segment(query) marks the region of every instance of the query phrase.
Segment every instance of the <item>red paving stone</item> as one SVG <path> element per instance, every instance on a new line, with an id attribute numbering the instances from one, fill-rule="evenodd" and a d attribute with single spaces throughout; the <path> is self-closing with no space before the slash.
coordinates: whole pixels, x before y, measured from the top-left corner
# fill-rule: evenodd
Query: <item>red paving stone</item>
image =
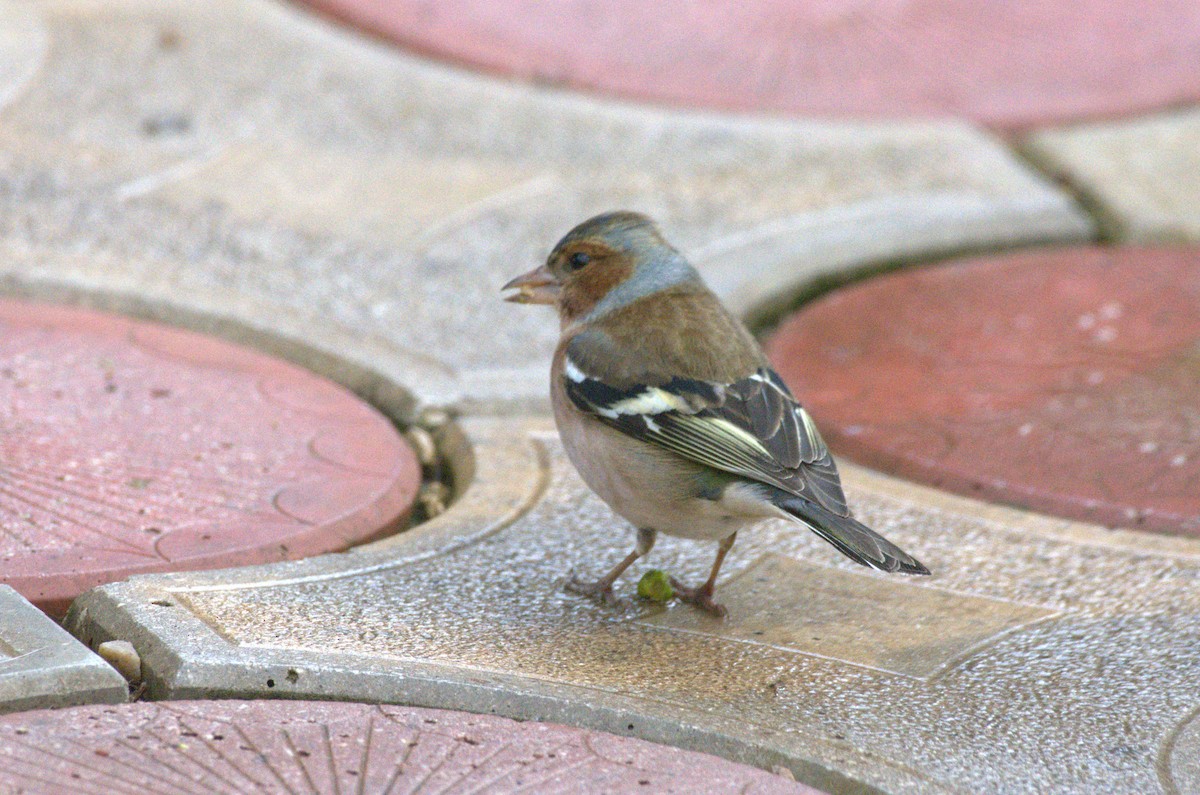
<path id="1" fill-rule="evenodd" d="M 268 700 L 264 701 L 177 701 L 28 712 L 0 718 L 0 791 L 57 793 L 164 792 L 349 793 L 462 793 L 473 792 L 602 793 L 782 793 L 818 795 L 817 791 L 770 773 L 711 756 L 604 733 L 556 725 L 441 710 L 345 703 Z"/>
<path id="2" fill-rule="evenodd" d="M 0 579 L 52 615 L 63 614 L 73 598 L 86 589 L 138 573 L 264 563 L 342 549 L 392 530 L 406 519 L 420 482 L 419 464 L 387 419 L 343 388 L 290 364 L 203 335 L 88 311 L 0 300 L 0 536 Z"/>
<path id="3" fill-rule="evenodd" d="M 1200 4 L 1192 0 L 1159 0 L 1131 5 L 1125 0 L 1015 0 L 998 5 L 992 0 L 827 0 L 799 3 L 765 0 L 690 1 L 589 0 L 549 3 L 513 0 L 306 0 L 310 5 L 421 52 L 513 76 L 671 104 L 816 116 L 882 118 L 922 116 L 961 116 L 1009 129 L 1085 118 L 1124 115 L 1200 98 Z"/>
<path id="4" fill-rule="evenodd" d="M 966 494 L 1102 524 L 1200 536 L 1200 256 L 1200 249 L 1111 249 L 1077 248 L 995 256 L 889 275 L 830 294 L 802 310 L 784 324 L 769 344 L 769 352 L 784 378 L 812 412 L 835 450 L 867 465 Z"/>

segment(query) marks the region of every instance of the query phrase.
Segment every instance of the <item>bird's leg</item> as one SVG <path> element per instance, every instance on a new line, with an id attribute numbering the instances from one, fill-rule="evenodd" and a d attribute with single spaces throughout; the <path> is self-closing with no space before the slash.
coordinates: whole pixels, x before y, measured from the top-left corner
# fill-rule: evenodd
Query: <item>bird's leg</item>
<path id="1" fill-rule="evenodd" d="M 671 578 L 671 583 L 676 597 L 718 617 L 724 617 L 727 612 L 726 608 L 713 600 L 716 582 L 720 569 L 727 554 L 732 547 L 736 539 L 736 532 L 720 541 L 716 557 L 708 579 L 701 587 L 687 587 L 678 582 L 675 578 Z"/>
<path id="2" fill-rule="evenodd" d="M 603 577 L 595 581 L 584 581 L 573 573 L 564 588 L 570 592 L 595 598 L 606 603 L 616 602 L 613 592 L 613 583 L 623 572 L 639 558 L 649 553 L 656 540 L 657 531 L 649 528 L 638 528 L 635 549 Z"/>

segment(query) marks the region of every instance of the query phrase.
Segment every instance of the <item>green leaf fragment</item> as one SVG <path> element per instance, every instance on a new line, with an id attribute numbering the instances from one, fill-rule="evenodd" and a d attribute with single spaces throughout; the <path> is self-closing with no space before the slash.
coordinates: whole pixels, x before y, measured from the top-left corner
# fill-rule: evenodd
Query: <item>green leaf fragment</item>
<path id="1" fill-rule="evenodd" d="M 665 603 L 674 597 L 674 592 L 667 575 L 661 570 L 653 569 L 646 572 L 638 582 L 637 593 L 640 598 L 657 603 Z"/>

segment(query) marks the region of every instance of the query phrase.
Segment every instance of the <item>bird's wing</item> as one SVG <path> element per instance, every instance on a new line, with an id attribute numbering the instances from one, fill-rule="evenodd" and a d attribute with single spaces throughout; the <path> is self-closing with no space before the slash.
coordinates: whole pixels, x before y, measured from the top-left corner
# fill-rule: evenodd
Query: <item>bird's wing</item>
<path id="1" fill-rule="evenodd" d="M 710 467 L 766 483 L 810 500 L 837 515 L 847 515 L 848 511 L 835 464 L 811 417 L 796 401 L 778 375 L 764 366 L 746 377 L 728 384 L 679 377 L 657 384 L 638 383 L 615 386 L 584 370 L 567 347 L 562 376 L 565 391 L 575 407 L 625 434 Z"/>

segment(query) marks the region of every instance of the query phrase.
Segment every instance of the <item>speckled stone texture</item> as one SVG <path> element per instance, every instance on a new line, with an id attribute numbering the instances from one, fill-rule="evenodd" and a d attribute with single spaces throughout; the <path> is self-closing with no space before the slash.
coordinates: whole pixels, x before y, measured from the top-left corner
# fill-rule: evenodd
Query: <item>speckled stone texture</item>
<path id="1" fill-rule="evenodd" d="M 703 754 L 679 751 L 633 739 L 557 725 L 526 722 L 450 711 L 344 703 L 281 701 L 185 701 L 24 713 L 0 720 L 0 789 L 28 793 L 102 793 L 143 791 L 161 793 L 253 792 L 258 793 L 561 793 L 638 792 L 704 795 L 721 793 L 819 795 L 817 791 L 776 775 Z"/>
<path id="2" fill-rule="evenodd" d="M 120 674 L 7 585 L 0 585 L 0 713 L 92 703 L 117 703 L 125 701 L 128 695 L 127 683 Z"/>
<path id="3" fill-rule="evenodd" d="M 1121 240 L 1145 242 L 1200 242 L 1200 146 L 1200 110 L 1193 108 L 1162 115 L 1042 131 L 1030 135 L 1023 143 L 1027 154 L 1049 172 L 1056 175 L 1088 198 L 1109 234 Z"/>
<path id="4" fill-rule="evenodd" d="M 1171 737 L 1163 755 L 1164 771 L 1164 779 L 1174 786 L 1176 792 L 1181 793 L 1200 792 L 1200 709 L 1180 725 L 1175 734 Z"/>
<path id="5" fill-rule="evenodd" d="M 768 350 L 780 373 L 817 419 L 832 447 L 863 463 L 966 494 L 1108 525 L 1200 536 L 1200 249 L 1088 249 L 1042 251 L 987 257 L 876 279 L 832 294 L 804 308 L 774 336 Z"/>
<path id="6" fill-rule="evenodd" d="M 657 2 L 579 0 L 550 4 L 521 0 L 440 0 L 308 0 L 312 5 L 421 51 L 526 79 L 563 84 L 667 103 L 833 117 L 963 117 L 1006 127 L 1035 125 L 1075 118 L 1126 114 L 1200 98 L 1200 78 L 1195 67 L 1200 45 L 1200 10 L 1191 0 L 1161 0 L 1141 6 L 1135 18 L 1122 0 L 1083 0 L 1065 5 L 1033 0 L 1006 2 L 1001 12 L 988 0 L 961 1 L 827 0 L 811 4 L 766 0 L 695 3 L 684 0 Z"/>
<path id="7" fill-rule="evenodd" d="M 94 312 L 0 299 L 0 472 L 0 578 L 52 615 L 63 615 L 73 598 L 88 588 L 135 573 L 264 563 L 333 551 L 386 534 L 405 524 L 422 477 L 415 456 L 386 417 L 341 387 L 284 362 L 198 334 Z"/>
<path id="8" fill-rule="evenodd" d="M 721 588 L 732 597 L 727 621 L 699 617 L 689 605 L 658 606 L 632 601 L 636 579 L 648 566 L 663 568 L 689 582 L 705 576 L 712 547 L 667 537 L 617 585 L 625 603 L 609 608 L 561 591 L 568 570 L 595 573 L 631 548 L 633 532 L 585 489 L 568 464 L 548 422 L 472 421 L 466 429 L 476 452 L 470 489 L 447 514 L 404 535 L 343 555 L 231 573 L 162 575 L 95 590 L 78 601 L 68 624 L 91 644 L 121 636 L 139 647 L 154 696 L 313 696 L 400 702 L 570 723 L 714 753 L 761 767 L 788 766 L 801 781 L 835 792 L 865 783 L 893 793 L 970 792 L 1152 793 L 1182 785 L 1192 772 L 1185 758 L 1169 770 L 1158 763 L 1191 746 L 1191 722 L 1200 703 L 1200 544 L 1192 540 L 1127 533 L 1045 518 L 942 494 L 846 465 L 847 492 L 858 516 L 930 565 L 932 578 L 890 576 L 859 568 L 801 527 L 775 521 L 742 535 L 731 553 Z M 755 611 L 755 588 L 793 606 L 789 610 Z"/>
<path id="9" fill-rule="evenodd" d="M 552 317 L 501 303 L 498 287 L 542 259 L 559 236 L 592 213 L 623 207 L 651 213 L 740 312 L 770 301 L 822 274 L 885 259 L 986 245 L 1073 239 L 1090 234 L 1090 224 L 1065 195 L 1024 166 L 996 141 L 962 124 L 851 125 L 687 114 L 591 100 L 539 87 L 509 84 L 436 66 L 355 34 L 286 4 L 256 0 L 215 0 L 210 3 L 64 0 L 17 4 L 49 43 L 44 63 L 5 107 L 0 143 L 0 290 L 61 297 L 182 323 L 265 346 L 320 369 L 340 366 L 358 391 L 371 391 L 378 375 L 408 385 L 422 401 L 518 406 L 546 400 L 546 360 L 557 330 Z"/>

